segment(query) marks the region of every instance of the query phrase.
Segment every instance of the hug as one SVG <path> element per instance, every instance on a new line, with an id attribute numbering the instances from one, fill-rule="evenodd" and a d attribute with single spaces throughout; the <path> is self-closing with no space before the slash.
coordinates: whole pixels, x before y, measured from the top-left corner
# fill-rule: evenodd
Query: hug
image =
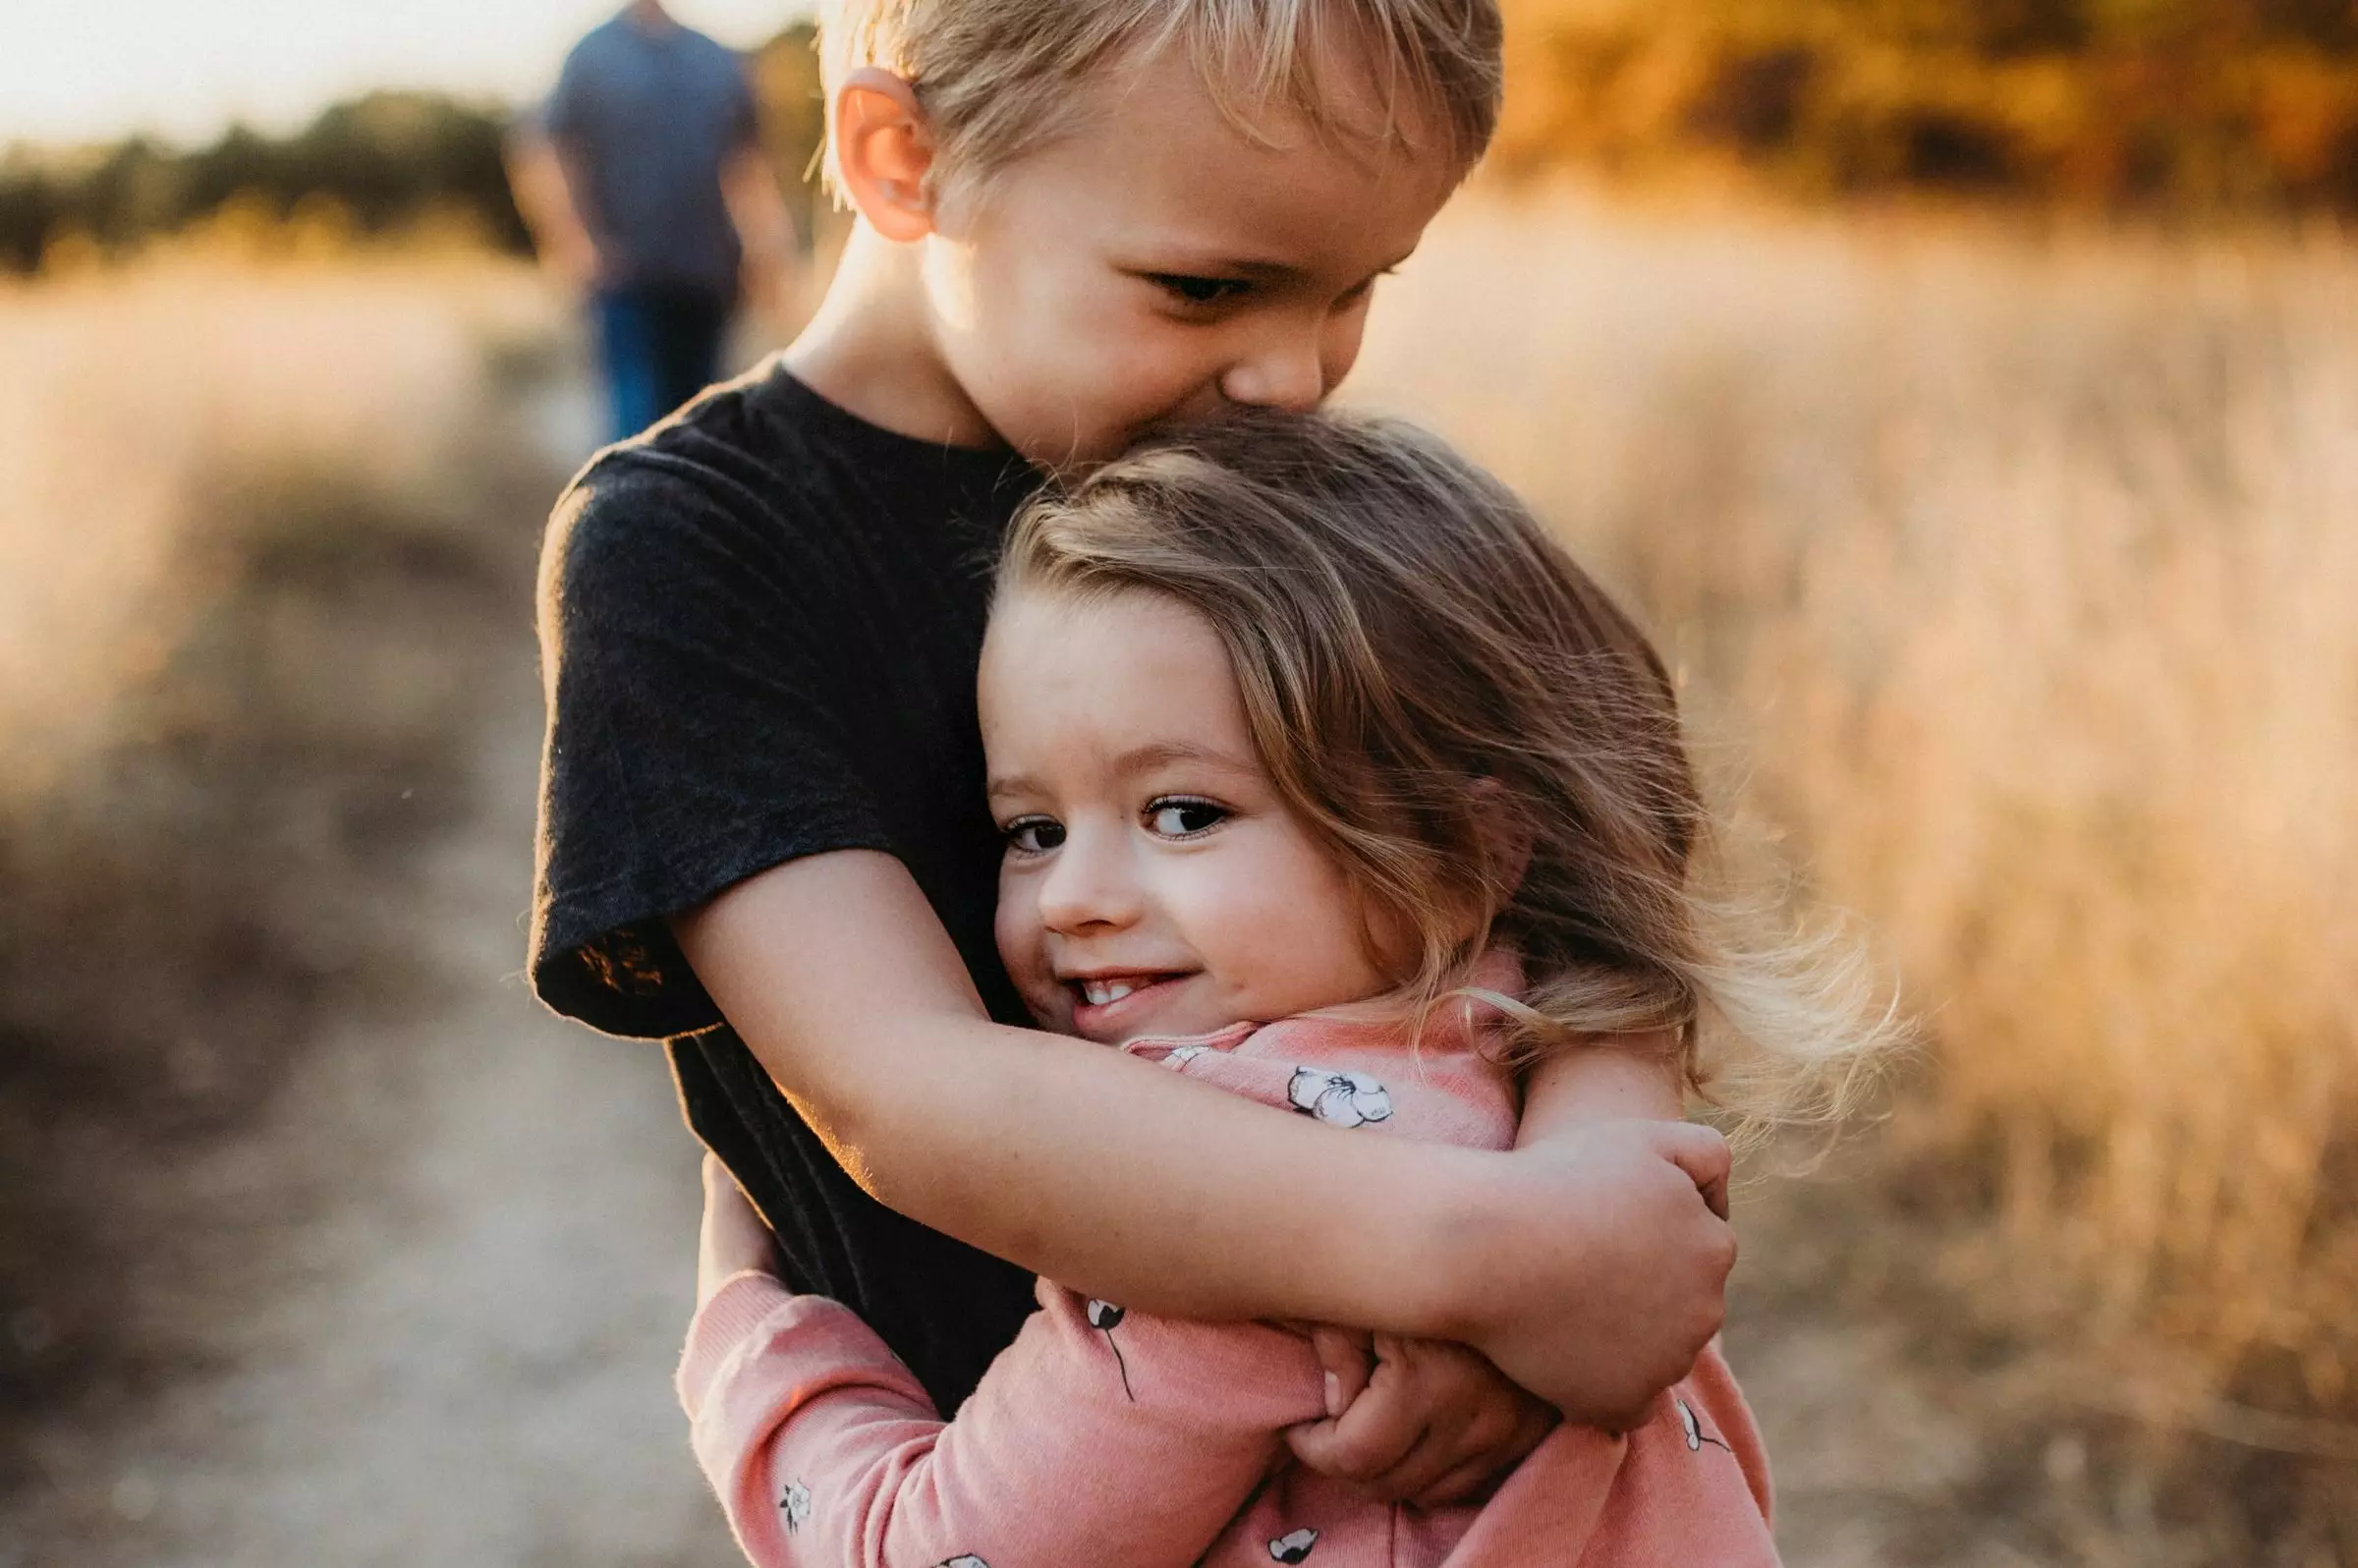
<path id="1" fill-rule="evenodd" d="M 828 298 L 793 347 L 585 469 L 551 522 L 540 598 L 549 715 L 531 975 L 544 1001 L 608 1033 L 666 1040 L 687 1121 L 711 1151 L 702 1304 L 680 1373 L 698 1452 L 754 1562 L 901 1564 L 1772 1562 L 1767 1459 L 1715 1341 L 1728 1267 L 1727 1141 L 1681 1116 L 1698 1092 L 1747 1131 L 1831 1112 L 1891 1034 L 1853 954 L 1748 919 L 1683 741 L 1674 688 L 1644 635 L 1504 488 L 1426 433 L 1318 410 L 1350 368 L 1375 293 L 1482 153 L 1499 108 L 1499 19 L 1487 0 L 841 0 L 822 19 L 832 183 L 859 217 Z"/>

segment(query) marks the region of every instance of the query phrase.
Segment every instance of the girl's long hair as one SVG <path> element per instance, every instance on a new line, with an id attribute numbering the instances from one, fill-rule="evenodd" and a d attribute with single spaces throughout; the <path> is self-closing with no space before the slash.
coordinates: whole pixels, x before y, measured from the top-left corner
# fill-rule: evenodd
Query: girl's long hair
<path id="1" fill-rule="evenodd" d="M 1674 686 L 1647 638 L 1505 487 L 1430 434 L 1395 420 L 1257 413 L 1151 444 L 1038 500 L 1013 525 L 1002 558 L 999 592 L 1163 593 L 1202 614 L 1224 643 L 1258 750 L 1280 795 L 1369 901 L 1370 930 L 1405 933 L 1415 958 L 1409 988 L 1422 1012 L 1467 985 L 1475 960 L 1495 941 L 1521 956 L 1527 988 L 1506 999 L 1505 1050 L 1517 1066 L 1606 1036 L 1672 1038 L 1688 1082 L 1734 1118 L 1739 1136 L 1781 1121 L 1839 1117 L 1899 1028 L 1855 941 L 1798 928 L 1774 900 L 1743 899 L 1731 884 L 1684 743 Z"/>

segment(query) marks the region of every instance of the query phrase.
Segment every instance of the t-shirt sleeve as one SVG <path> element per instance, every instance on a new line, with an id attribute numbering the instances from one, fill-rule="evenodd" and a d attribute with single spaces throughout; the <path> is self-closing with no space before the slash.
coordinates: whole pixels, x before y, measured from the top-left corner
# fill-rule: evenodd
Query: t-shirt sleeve
<path id="1" fill-rule="evenodd" d="M 652 1038 L 692 1034 L 721 1021 L 670 935 L 666 920 L 747 877 L 795 858 L 845 849 L 890 849 L 871 796 L 851 761 L 843 650 L 818 603 L 833 576 L 782 544 L 793 532 L 697 471 L 642 449 L 624 449 L 594 464 L 558 503 L 543 549 L 538 607 L 547 713 L 529 973 L 544 1003 L 609 1034 Z"/>
<path id="2" fill-rule="evenodd" d="M 581 122 L 589 69 L 584 58 L 585 51 L 578 46 L 565 59 L 556 84 L 533 117 L 538 131 L 553 140 L 561 140 L 577 136 L 584 129 Z"/>

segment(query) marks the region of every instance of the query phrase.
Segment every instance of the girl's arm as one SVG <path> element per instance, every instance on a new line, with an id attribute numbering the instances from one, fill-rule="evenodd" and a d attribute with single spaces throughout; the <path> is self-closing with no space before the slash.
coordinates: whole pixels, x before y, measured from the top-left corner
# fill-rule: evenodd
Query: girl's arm
<path id="1" fill-rule="evenodd" d="M 1279 1450 L 1276 1431 L 1318 1406 L 1317 1365 L 1301 1336 L 1263 1325 L 1178 1322 L 1123 1314 L 1043 1285 L 1042 1304 L 951 1423 L 943 1423 L 912 1375 L 850 1311 L 824 1298 L 792 1295 L 766 1271 L 767 1233 L 730 1179 L 707 1157 L 700 1308 L 677 1379 L 699 1458 L 755 1568 L 800 1564 L 1122 1564 L 1126 1568 L 1186 1568 L 1200 1559 L 1267 1473 Z"/>
<path id="2" fill-rule="evenodd" d="M 1473 1344 L 1510 1376 L 1581 1422 L 1619 1422 L 1686 1372 L 1718 1327 L 1734 1241 L 1698 1190 L 1724 1184 L 1728 1153 L 1715 1133 L 1684 1125 L 1621 1122 L 1544 1139 L 1514 1155 L 1359 1139 L 1235 1099 L 1091 1043 L 989 1024 L 948 937 L 902 865 L 881 853 L 846 852 L 788 863 L 739 884 L 673 925 L 696 974 L 754 1052 L 854 1178 L 882 1203 L 966 1242 L 1097 1296 L 1167 1316 L 1227 1319 L 1261 1316 L 1348 1323 Z"/>

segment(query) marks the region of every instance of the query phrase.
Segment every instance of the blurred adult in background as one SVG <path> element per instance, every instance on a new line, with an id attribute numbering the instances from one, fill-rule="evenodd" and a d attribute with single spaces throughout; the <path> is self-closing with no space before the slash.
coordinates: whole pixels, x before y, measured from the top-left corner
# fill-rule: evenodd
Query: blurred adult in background
<path id="1" fill-rule="evenodd" d="M 635 433 L 671 412 L 718 376 L 727 332 L 742 300 L 768 305 L 781 289 L 794 254 L 792 224 L 760 143 L 757 104 L 741 59 L 724 45 L 678 23 L 657 0 L 636 0 L 574 46 L 547 102 L 520 123 L 511 140 L 510 165 L 517 200 L 546 266 L 590 301 L 616 438 Z"/>

